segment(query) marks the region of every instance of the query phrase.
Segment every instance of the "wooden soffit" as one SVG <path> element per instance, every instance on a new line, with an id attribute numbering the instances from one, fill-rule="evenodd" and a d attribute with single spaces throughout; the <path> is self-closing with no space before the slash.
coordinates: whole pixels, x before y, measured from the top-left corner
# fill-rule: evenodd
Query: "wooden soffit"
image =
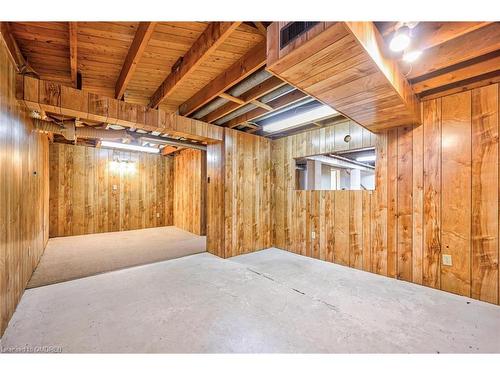
<path id="1" fill-rule="evenodd" d="M 418 101 L 409 84 L 399 70 L 397 62 L 386 57 L 384 42 L 373 22 L 319 22 L 309 30 L 284 47 L 280 49 L 280 30 L 288 22 L 275 22 L 268 27 L 267 46 L 267 69 L 287 82 L 335 109 L 368 129 L 374 131 L 405 125 L 417 125 L 420 121 L 420 109 Z"/>
<path id="2" fill-rule="evenodd" d="M 190 139 L 208 142 L 222 141 L 223 135 L 223 128 L 197 120 L 174 114 L 168 113 L 160 109 L 153 109 L 146 106 L 125 102 L 112 98 L 62 85 L 51 81 L 41 80 L 27 76 L 18 75 L 16 85 L 16 98 L 25 104 L 28 109 L 36 111 L 44 111 L 71 118 L 76 118 L 121 125 L 127 127 L 158 132 L 162 134 L 176 135 Z"/>

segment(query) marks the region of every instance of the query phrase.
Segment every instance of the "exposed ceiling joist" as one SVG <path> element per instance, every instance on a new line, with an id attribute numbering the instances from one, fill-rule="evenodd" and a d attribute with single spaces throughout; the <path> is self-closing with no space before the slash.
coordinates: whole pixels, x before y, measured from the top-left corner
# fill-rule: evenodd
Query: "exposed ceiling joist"
<path id="1" fill-rule="evenodd" d="M 184 103 L 180 107 L 179 112 L 183 115 L 189 115 L 209 102 L 213 99 L 226 91 L 231 87 L 244 79 L 265 65 L 266 61 L 266 43 L 264 40 L 249 51 L 237 61 L 227 70 L 213 80 Z"/>
<path id="2" fill-rule="evenodd" d="M 308 96 L 300 90 L 295 90 L 288 93 L 266 103 L 268 105 L 274 110 L 277 110 L 294 103 Z M 271 112 L 266 109 L 258 107 L 254 109 L 239 116 L 229 121 L 224 125 L 230 128 L 233 128 L 243 123 L 248 122 L 261 116 L 269 112 Z"/>
<path id="3" fill-rule="evenodd" d="M 25 59 L 20 50 L 17 43 L 10 30 L 9 22 L 0 22 L 0 32 L 7 48 L 8 54 L 12 61 L 18 72 L 22 74 L 31 72 L 37 75 Z"/>
<path id="4" fill-rule="evenodd" d="M 267 35 L 267 29 L 265 25 L 261 22 L 253 22 L 253 23 L 259 31 L 260 32 L 265 36 Z"/>
<path id="5" fill-rule="evenodd" d="M 257 99 L 276 89 L 285 85 L 286 83 L 280 79 L 275 76 L 272 76 L 267 79 L 239 96 L 239 97 L 245 104 L 239 104 L 232 102 L 227 103 L 218 108 L 212 112 L 203 117 L 201 120 L 207 122 L 212 122 L 230 113 L 255 99 Z"/>
<path id="6" fill-rule="evenodd" d="M 226 93 L 222 93 L 218 96 L 220 97 L 227 100 L 237 104 L 244 105 L 245 103 L 245 101 L 232 95 Z"/>
<path id="7" fill-rule="evenodd" d="M 448 66 L 460 63 L 494 51 L 500 49 L 500 23 L 495 22 L 468 33 L 426 50 L 420 59 L 414 63 L 411 71 L 408 77 L 410 79 L 442 69 Z"/>
<path id="8" fill-rule="evenodd" d="M 185 55 L 175 71 L 173 69 L 167 77 L 154 93 L 151 98 L 149 106 L 155 108 L 182 82 L 187 78 L 188 74 L 198 67 L 208 56 L 220 46 L 242 22 L 211 22 L 205 30 L 194 43 Z"/>
<path id="9" fill-rule="evenodd" d="M 272 111 L 273 109 L 272 107 L 264 103 L 259 101 L 260 100 L 252 100 L 250 103 L 256 106 L 264 109 L 268 111 Z"/>
<path id="10" fill-rule="evenodd" d="M 420 22 L 415 28 L 412 34 L 416 42 L 416 44 L 412 47 L 417 49 L 424 50 L 434 47 L 447 42 L 453 39 L 474 31 L 491 23 L 492 22 Z"/>
<path id="11" fill-rule="evenodd" d="M 74 88 L 78 87 L 77 86 L 77 34 L 78 36 L 77 22 L 69 22 L 68 24 L 69 34 L 69 38 L 70 60 L 71 80 Z"/>
<path id="12" fill-rule="evenodd" d="M 153 33 L 156 22 L 140 22 L 127 54 L 115 87 L 115 98 L 120 99 L 124 94 L 127 86 L 130 81 L 140 59 Z"/>
<path id="13" fill-rule="evenodd" d="M 484 74 L 500 70 L 500 50 L 494 52 L 491 54 L 481 56 L 481 58 L 467 61 L 466 64 L 461 64 L 455 65 L 448 70 L 442 72 L 440 71 L 419 78 L 412 84 L 413 90 L 417 94 L 443 86 L 455 83 L 464 80 L 480 76 Z"/>
<path id="14" fill-rule="evenodd" d="M 436 46 L 485 26 L 492 22 L 419 22 L 417 26 L 411 31 L 414 39 L 418 40 L 417 44 L 412 46 L 413 48 L 424 49 L 430 48 Z M 387 41 L 392 38 L 393 33 L 394 33 L 399 22 L 376 22 L 378 28 L 381 34 Z"/>
<path id="15" fill-rule="evenodd" d="M 453 94 L 465 91 L 484 86 L 495 84 L 500 82 L 500 70 L 495 71 L 471 78 L 463 80 L 449 84 L 433 89 L 425 91 L 419 94 L 420 100 L 427 100 L 434 99 Z"/>

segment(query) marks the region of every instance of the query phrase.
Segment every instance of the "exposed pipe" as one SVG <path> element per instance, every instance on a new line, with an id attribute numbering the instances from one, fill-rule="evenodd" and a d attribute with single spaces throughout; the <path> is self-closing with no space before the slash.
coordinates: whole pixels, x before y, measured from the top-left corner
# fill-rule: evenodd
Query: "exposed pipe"
<path id="1" fill-rule="evenodd" d="M 44 133 L 49 132 L 63 136 L 66 140 L 75 141 L 76 139 L 75 128 L 74 124 L 70 125 L 68 124 L 60 125 L 50 121 L 43 120 L 36 118 L 33 119 L 34 126 L 36 131 Z"/>
<path id="2" fill-rule="evenodd" d="M 76 136 L 79 138 L 97 138 L 107 140 L 127 139 L 131 138 L 124 128 L 123 130 L 97 129 L 90 127 L 82 127 L 80 128 L 76 128 Z"/>
<path id="3" fill-rule="evenodd" d="M 195 143 L 187 141 L 183 141 L 165 137 L 154 136 L 150 134 L 135 138 L 139 140 L 139 141 L 165 145 L 169 145 L 187 148 L 191 148 L 206 151 L 207 147 L 203 144 Z"/>
<path id="4" fill-rule="evenodd" d="M 172 145 L 181 147 L 192 148 L 206 151 L 206 146 L 202 144 L 194 143 L 187 141 L 183 141 L 170 138 L 155 136 L 150 134 L 139 136 L 136 133 L 125 130 L 98 129 L 90 127 L 75 127 L 75 123 L 68 123 L 60 124 L 35 118 L 33 119 L 35 131 L 46 133 L 49 132 L 63 136 L 66 139 L 70 141 L 74 141 L 78 138 L 85 138 L 107 140 L 132 139 L 130 140 L 149 141 L 152 143 L 167 145 Z"/>
<path id="5" fill-rule="evenodd" d="M 69 141 L 74 141 L 78 138 L 103 139 L 104 140 L 130 139 L 131 137 L 126 130 L 97 129 L 90 127 L 75 127 L 74 122 L 69 124 L 65 123 L 60 125 L 56 123 L 35 118 L 34 121 L 35 130 L 41 132 L 51 132 L 62 136 Z"/>

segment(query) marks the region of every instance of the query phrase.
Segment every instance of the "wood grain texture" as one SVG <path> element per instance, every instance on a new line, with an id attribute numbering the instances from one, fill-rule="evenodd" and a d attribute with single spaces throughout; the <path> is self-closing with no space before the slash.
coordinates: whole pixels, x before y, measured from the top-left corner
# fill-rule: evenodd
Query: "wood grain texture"
<path id="1" fill-rule="evenodd" d="M 155 22 L 140 22 L 135 33 L 134 38 L 129 48 L 115 86 L 115 98 L 120 99 L 122 98 L 129 83 L 148 44 L 156 24 Z"/>
<path id="2" fill-rule="evenodd" d="M 207 174 L 208 178 L 207 209 L 207 250 L 211 253 L 225 258 L 255 251 L 270 247 L 272 243 L 273 221 L 271 213 L 271 143 L 268 139 L 235 130 L 224 129 L 224 142 L 208 144 L 207 149 Z"/>
<path id="3" fill-rule="evenodd" d="M 412 135 L 412 177 L 413 175 L 412 184 L 412 248 L 411 252 L 412 260 L 412 281 L 418 284 L 422 284 L 423 280 L 423 204 L 424 189 L 423 162 L 424 158 L 423 151 L 423 133 L 424 125 L 414 128 Z"/>
<path id="4" fill-rule="evenodd" d="M 424 205 L 423 210 L 424 214 L 423 239 L 424 243 L 423 254 L 423 284 L 435 288 L 440 288 L 440 267 L 441 245 L 441 99 L 435 100 L 423 103 L 423 122 L 424 154 L 423 167 L 424 189 Z"/>
<path id="5" fill-rule="evenodd" d="M 68 22 L 69 40 L 70 62 L 70 69 L 71 79 L 73 87 L 77 87 L 78 59 L 78 22 Z"/>
<path id="6" fill-rule="evenodd" d="M 225 232 L 224 236 L 225 257 L 238 255 L 266 248 L 271 246 L 271 161 L 270 157 L 271 149 L 270 141 L 264 138 L 233 130 L 226 129 L 224 145 L 224 184 L 225 200 L 224 211 L 225 217 L 224 222 Z"/>
<path id="7" fill-rule="evenodd" d="M 82 119 L 112 123 L 134 128 L 180 136 L 191 139 L 207 142 L 222 141 L 222 131 L 221 127 L 174 114 L 167 113 L 163 110 L 151 109 L 144 105 L 123 102 L 114 98 L 65 86 L 56 82 L 40 80 L 27 76 L 18 76 L 16 96 L 30 109 L 37 111 L 44 111 Z"/>
<path id="8" fill-rule="evenodd" d="M 206 151 L 191 149 L 184 149 L 174 156 L 174 179 L 173 212 L 173 225 L 177 227 L 198 235 L 206 235 L 206 191 L 207 187 L 206 180 Z"/>
<path id="9" fill-rule="evenodd" d="M 397 213 L 398 205 L 398 148 L 398 128 L 387 130 L 387 276 L 392 277 L 396 277 L 397 274 L 398 230 L 397 226 L 398 222 Z"/>
<path id="10" fill-rule="evenodd" d="M 498 139 L 499 135 L 498 128 L 498 107 L 499 103 L 498 92 L 498 85 L 493 85 L 472 90 L 472 239 L 472 274 L 471 297 L 492 303 L 498 303 L 498 188 Z"/>
<path id="11" fill-rule="evenodd" d="M 280 78 L 308 94 L 331 106 L 341 113 L 372 131 L 404 125 L 418 124 L 420 120 L 420 108 L 411 87 L 401 72 L 395 60 L 386 55 L 386 47 L 380 34 L 372 22 L 320 22 L 285 47 L 280 48 L 279 31 L 286 23 L 276 22 L 268 28 L 268 55 L 267 68 Z"/>
<path id="12" fill-rule="evenodd" d="M 412 230 L 413 226 L 412 219 L 412 215 L 413 209 L 412 205 L 413 201 L 412 191 L 413 185 L 413 167 L 412 163 L 413 159 L 412 151 L 413 147 L 412 131 L 412 127 L 401 127 L 397 129 L 397 158 L 398 162 L 397 169 L 397 182 L 398 186 L 397 193 L 397 278 L 412 282 Z"/>
<path id="13" fill-rule="evenodd" d="M 90 22 L 80 21 L 78 25 L 78 70 L 83 76 L 83 89 L 103 95 L 114 97 L 117 83 L 125 61 L 141 23 L 137 22 Z M 157 22 L 153 32 L 142 54 L 128 83 L 124 98 L 125 102 L 147 105 L 152 95 L 165 79 L 178 65 L 179 60 L 186 54 L 207 27 L 208 22 Z M 71 85 L 69 59 L 68 22 L 13 22 L 12 32 L 26 58 L 43 79 L 51 80 Z M 230 36 L 211 53 L 161 104 L 160 108 L 170 113 L 176 112 L 179 106 L 223 72 L 265 38 L 257 29 L 242 22 Z"/>
<path id="14" fill-rule="evenodd" d="M 422 102 L 422 125 L 418 127 L 406 126 L 381 132 L 376 135 L 375 191 L 295 191 L 294 158 L 346 149 L 346 145 L 336 141 L 346 130 L 345 123 L 322 129 L 323 133 L 314 130 L 272 141 L 273 221 L 273 246 L 304 255 L 356 268 L 388 276 L 498 304 L 499 283 L 498 246 L 499 215 L 498 210 L 499 188 L 498 121 L 499 91 L 498 83 L 461 93 Z M 441 257 L 444 253 L 452 256 L 452 266 L 442 265 Z M 358 237 L 360 222 L 362 227 L 362 238 Z M 359 143 L 350 141 L 347 148 Z"/>
<path id="15" fill-rule="evenodd" d="M 442 253 L 452 255 L 452 266 L 441 265 L 441 289 L 470 297 L 471 265 L 471 118 L 471 91 L 462 93 L 448 96 L 442 99 L 442 213 L 441 219 Z"/>
<path id="16" fill-rule="evenodd" d="M 25 287 L 41 257 L 48 239 L 49 219 L 49 202 L 48 198 L 49 188 L 48 140 L 46 135 L 34 133 L 32 123 L 24 106 L 16 101 L 16 69 L 0 36 L 0 338 L 3 333 L 24 291 Z"/>
<path id="17" fill-rule="evenodd" d="M 186 116 L 192 113 L 199 108 L 247 77 L 260 68 L 265 65 L 266 59 L 266 53 L 265 42 L 261 42 L 255 46 L 231 65 L 228 69 L 216 77 L 208 84 L 187 100 L 179 107 L 179 113 Z"/>
<path id="18" fill-rule="evenodd" d="M 127 230 L 173 225 L 173 183 L 174 163 L 172 157 L 165 157 L 143 153 L 86 147 L 55 143 L 50 146 L 50 237 L 66 236 Z M 121 169 L 113 163 L 117 160 L 126 160 L 131 162 L 133 171 Z"/>
<path id="19" fill-rule="evenodd" d="M 451 65 L 459 63 L 499 49 L 500 45 L 500 24 L 497 22 L 493 22 L 483 27 L 450 40 L 446 43 L 438 45 L 425 51 L 425 59 L 421 59 L 413 68 L 408 77 L 410 79 L 424 75 L 433 72 Z"/>
<path id="20" fill-rule="evenodd" d="M 387 136 L 377 136 L 375 147 L 376 151 L 375 190 L 373 194 L 372 205 L 372 263 L 371 268 L 373 272 L 378 274 L 387 275 L 387 259 L 388 237 L 387 225 L 388 205 L 388 194 L 387 151 L 388 149 Z"/>
<path id="21" fill-rule="evenodd" d="M 349 266 L 350 250 L 349 225 L 350 209 L 350 191 L 335 191 L 335 201 L 334 222 L 335 220 L 334 235 L 335 239 L 334 246 L 334 253 L 333 258 L 335 263 L 347 266 Z"/>
<path id="22" fill-rule="evenodd" d="M 225 257 L 224 248 L 224 155 L 223 142 L 207 144 L 206 158 L 207 156 L 207 251 L 215 255 L 223 258 Z"/>
<path id="23" fill-rule="evenodd" d="M 242 22 L 211 22 L 190 48 L 182 58 L 179 65 L 174 69 L 170 73 L 156 90 L 152 96 L 150 101 L 149 106 L 155 108 L 171 93 L 186 80 L 189 73 L 194 71 L 199 66 L 207 60 L 210 56 L 230 35 Z"/>

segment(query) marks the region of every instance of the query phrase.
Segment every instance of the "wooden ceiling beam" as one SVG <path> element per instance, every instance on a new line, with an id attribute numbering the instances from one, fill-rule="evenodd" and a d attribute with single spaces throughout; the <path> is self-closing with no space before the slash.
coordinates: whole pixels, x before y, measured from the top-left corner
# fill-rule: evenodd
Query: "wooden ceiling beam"
<path id="1" fill-rule="evenodd" d="M 244 105 L 245 103 L 245 101 L 241 99 L 226 93 L 222 93 L 218 95 L 220 97 L 227 100 L 240 105 Z"/>
<path id="2" fill-rule="evenodd" d="M 131 44 L 126 57 L 119 76 L 115 86 L 115 98 L 120 99 L 122 98 L 140 59 L 153 33 L 156 22 L 140 22 L 135 34 L 134 38 Z"/>
<path id="3" fill-rule="evenodd" d="M 277 77 L 276 76 L 272 76 L 267 79 L 239 96 L 239 99 L 243 100 L 244 104 L 239 104 L 232 102 L 227 103 L 210 113 L 203 117 L 202 121 L 208 122 L 210 123 L 230 113 L 248 103 L 263 96 L 276 89 L 285 85 L 286 83 Z"/>
<path id="4" fill-rule="evenodd" d="M 271 107 L 273 111 L 283 108 L 300 100 L 304 99 L 307 95 L 299 90 L 294 90 L 268 102 L 267 105 Z M 240 124 L 248 122 L 261 116 L 269 112 L 272 112 L 260 107 L 254 109 L 239 116 L 231 120 L 224 124 L 224 126 L 231 128 L 237 127 Z"/>
<path id="5" fill-rule="evenodd" d="M 488 59 L 477 59 L 468 61 L 467 64 L 461 64 L 464 66 L 453 66 L 452 69 L 447 69 L 440 74 L 432 74 L 424 79 L 412 84 L 413 91 L 417 94 L 443 86 L 475 77 L 488 73 L 500 70 L 500 51 L 496 51 L 491 54 L 481 56 L 488 56 Z M 440 71 L 435 72 L 440 73 Z"/>
<path id="6" fill-rule="evenodd" d="M 213 80 L 184 103 L 180 106 L 179 110 L 180 114 L 186 116 L 192 113 L 218 96 L 226 91 L 231 87 L 250 75 L 265 65 L 266 61 L 266 42 L 263 41 L 250 50 L 238 60 L 227 70 Z"/>
<path id="7" fill-rule="evenodd" d="M 432 89 L 423 92 L 419 94 L 420 100 L 427 100 L 434 99 L 449 95 L 474 89 L 475 88 L 486 86 L 498 83 L 500 82 L 500 70 L 480 75 L 475 77 L 452 83 Z"/>
<path id="8" fill-rule="evenodd" d="M 177 69 L 171 71 L 170 73 L 151 97 L 149 107 L 155 108 L 180 84 L 187 78 L 188 74 L 195 70 L 204 60 L 220 46 L 242 22 L 211 22 L 204 31 L 194 43 L 189 50 L 184 56 Z"/>
<path id="9" fill-rule="evenodd" d="M 253 23 L 262 35 L 267 36 L 267 29 L 265 25 L 261 22 L 253 22 Z"/>
<path id="10" fill-rule="evenodd" d="M 417 48 L 422 50 L 436 46 L 485 26 L 492 22 L 419 22 L 416 27 L 412 30 L 412 39 L 417 43 L 411 47 Z M 398 22 L 376 22 L 378 29 L 388 44 L 395 32 Z"/>
<path id="11" fill-rule="evenodd" d="M 412 37 L 415 41 L 413 48 L 418 49 L 423 51 L 430 48 L 435 47 L 442 44 L 483 27 L 491 23 L 492 22 L 420 22 L 415 28 L 412 33 Z"/>
<path id="12" fill-rule="evenodd" d="M 0 22 L 0 32 L 7 48 L 8 54 L 14 65 L 19 73 L 23 73 L 34 72 L 24 57 L 16 41 L 11 32 L 10 27 L 8 22 Z"/>
<path id="13" fill-rule="evenodd" d="M 272 111 L 273 109 L 272 107 L 258 100 L 252 100 L 250 103 L 256 106 L 264 109 L 268 111 Z"/>
<path id="14" fill-rule="evenodd" d="M 184 147 L 180 147 L 168 145 L 167 145 L 161 149 L 161 155 L 166 156 L 178 151 L 179 151 L 185 148 Z"/>
<path id="15" fill-rule="evenodd" d="M 16 98 L 24 103 L 27 108 L 37 112 L 46 111 L 48 116 L 62 116 L 66 118 L 78 118 L 83 122 L 115 124 L 130 128 L 142 129 L 148 132 L 155 132 L 206 142 L 218 141 L 223 139 L 223 129 L 219 126 L 209 124 L 193 119 L 166 112 L 160 109 L 153 109 L 143 105 L 131 103 L 83 90 L 76 89 L 58 82 L 42 80 L 26 75 L 17 74 L 16 79 Z"/>
<path id="16" fill-rule="evenodd" d="M 78 87 L 77 86 L 77 38 L 78 33 L 77 28 L 77 22 L 68 22 L 69 36 L 69 40 L 70 60 L 71 80 L 74 88 Z"/>
<path id="17" fill-rule="evenodd" d="M 444 68 L 452 65 L 457 64 L 500 49 L 500 23 L 494 22 L 453 39 L 425 50 L 420 59 L 413 63 L 411 71 L 407 78 L 412 79 Z"/>

